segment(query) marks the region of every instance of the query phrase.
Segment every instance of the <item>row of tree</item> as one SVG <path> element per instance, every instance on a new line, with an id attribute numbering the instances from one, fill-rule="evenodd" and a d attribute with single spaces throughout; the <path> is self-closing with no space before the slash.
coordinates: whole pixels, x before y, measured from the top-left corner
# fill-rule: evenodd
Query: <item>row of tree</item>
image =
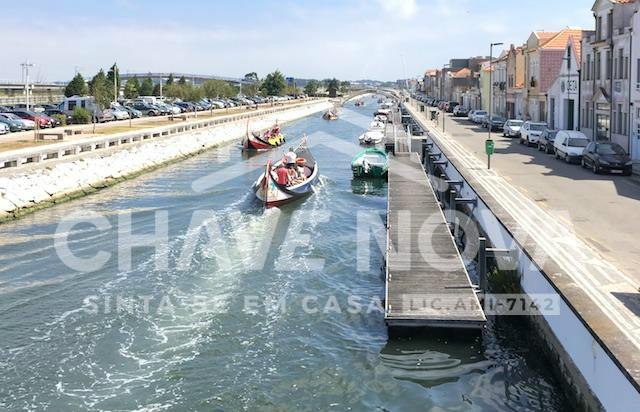
<path id="1" fill-rule="evenodd" d="M 108 107 L 112 101 L 117 98 L 117 91 L 121 86 L 119 70 L 116 63 L 105 73 L 102 69 L 87 83 L 81 74 L 77 73 L 70 83 L 65 87 L 65 96 L 69 97 L 75 95 L 81 96 L 90 95 L 94 97 L 97 103 L 103 107 Z M 182 76 L 176 81 L 171 73 L 162 88 L 162 95 L 167 97 L 193 101 L 199 100 L 204 97 L 213 98 L 226 98 L 238 95 L 240 91 L 239 87 L 222 80 L 206 80 L 201 87 L 190 83 Z M 242 93 L 249 96 L 261 94 L 267 96 L 297 95 L 302 91 L 294 84 L 288 83 L 281 71 L 277 70 L 260 80 L 255 72 L 248 73 L 243 77 L 246 83 L 242 87 Z M 160 84 L 155 84 L 149 76 L 140 81 L 136 76 L 127 79 L 124 88 L 124 98 L 133 99 L 139 96 L 161 95 Z M 321 80 L 310 80 L 304 88 L 304 93 L 308 95 L 316 95 L 321 87 L 326 89 L 330 97 L 335 97 L 339 92 L 344 93 L 348 92 L 350 85 L 348 81 L 340 81 L 334 78 Z"/>

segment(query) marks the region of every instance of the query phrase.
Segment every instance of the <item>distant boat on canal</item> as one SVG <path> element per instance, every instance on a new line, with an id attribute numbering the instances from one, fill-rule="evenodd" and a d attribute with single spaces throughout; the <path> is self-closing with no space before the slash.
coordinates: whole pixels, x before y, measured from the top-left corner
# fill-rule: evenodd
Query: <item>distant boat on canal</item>
<path id="1" fill-rule="evenodd" d="M 323 119 L 328 120 L 337 120 L 338 118 L 338 112 L 336 108 L 333 108 L 333 109 L 326 111 L 323 115 Z"/>
<path id="2" fill-rule="evenodd" d="M 305 197 L 313 192 L 313 185 L 317 183 L 319 179 L 319 168 L 308 147 L 305 138 L 294 151 L 297 157 L 295 167 L 302 171 L 303 177 L 302 181 L 287 185 L 278 183 L 277 173 L 277 169 L 281 167 L 285 167 L 282 159 L 274 163 L 268 162 L 264 171 L 253 185 L 253 190 L 257 198 L 264 203 L 267 208 L 280 206 Z"/>
<path id="3" fill-rule="evenodd" d="M 262 132 L 249 132 L 249 128 L 247 123 L 247 131 L 242 143 L 242 147 L 243 151 L 260 151 L 272 149 L 280 146 L 285 143 L 285 138 L 281 131 L 280 126 L 276 123 L 274 126 Z"/>
<path id="4" fill-rule="evenodd" d="M 377 148 L 367 148 L 355 156 L 352 161 L 351 164 L 352 171 L 355 178 L 384 178 L 387 176 L 388 168 L 388 160 L 385 152 Z"/>

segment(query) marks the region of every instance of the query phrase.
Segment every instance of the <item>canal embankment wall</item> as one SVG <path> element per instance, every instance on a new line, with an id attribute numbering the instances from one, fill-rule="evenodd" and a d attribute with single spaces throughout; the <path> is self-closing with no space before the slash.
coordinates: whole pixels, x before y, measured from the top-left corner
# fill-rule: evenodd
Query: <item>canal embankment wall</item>
<path id="1" fill-rule="evenodd" d="M 0 153 L 0 222 L 17 218 L 31 212 L 88 194 L 141 174 L 195 155 L 228 142 L 241 139 L 248 130 L 260 130 L 270 127 L 276 122 L 281 124 L 299 119 L 332 107 L 331 103 L 325 99 L 301 103 L 293 106 L 271 108 L 209 119 L 195 120 L 164 126 L 64 142 Z"/>
<path id="2" fill-rule="evenodd" d="M 640 402 L 640 389 L 637 378 L 637 353 L 634 346 L 623 339 L 609 324 L 603 308 L 598 307 L 582 290 L 575 285 L 556 261 L 544 252 L 544 248 L 522 230 L 519 223 L 502 207 L 501 200 L 488 191 L 475 176 L 476 171 L 466 165 L 467 159 L 461 154 L 450 150 L 436 129 L 425 121 L 414 107 L 406 106 L 413 118 L 428 132 L 428 136 L 416 136 L 410 144 L 415 151 L 421 151 L 425 140 L 425 159 L 432 159 L 427 167 L 437 167 L 447 180 L 461 182 L 455 189 L 459 198 L 477 198 L 476 204 L 470 208 L 470 213 L 487 237 L 492 246 L 497 249 L 509 250 L 514 258 L 522 291 L 531 296 L 537 294 L 555 294 L 559 295 L 557 313 L 533 315 L 528 317 L 542 341 L 546 344 L 548 356 L 567 385 L 568 390 L 579 405 L 579 409 L 617 411 L 636 410 Z"/>

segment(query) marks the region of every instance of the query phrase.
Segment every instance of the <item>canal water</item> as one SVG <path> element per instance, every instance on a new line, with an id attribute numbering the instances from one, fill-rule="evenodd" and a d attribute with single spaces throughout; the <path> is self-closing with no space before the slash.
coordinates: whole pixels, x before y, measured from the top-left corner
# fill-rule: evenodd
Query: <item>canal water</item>
<path id="1" fill-rule="evenodd" d="M 530 345 L 531 335 L 521 320 L 491 321 L 481 337 L 432 334 L 400 336 L 389 339 L 379 304 L 384 293 L 382 253 L 375 239 L 383 233 L 382 221 L 386 207 L 386 183 L 352 182 L 349 161 L 359 148 L 352 144 L 369 123 L 377 99 L 367 98 L 364 108 L 344 107 L 339 121 L 325 122 L 318 114 L 284 126 L 284 131 L 292 145 L 305 132 L 322 176 L 314 194 L 298 204 L 264 211 L 249 190 L 269 157 L 276 158 L 283 151 L 244 158 L 234 143 L 94 194 L 0 226 L 0 410 L 117 410 L 314 411 L 533 410 L 546 411 L 570 409 L 546 363 Z M 136 236 L 150 235 L 167 226 L 167 248 L 135 247 L 129 265 L 126 251 Z M 78 264 L 71 257 L 94 260 Z M 91 216 L 99 226 L 84 221 Z"/>

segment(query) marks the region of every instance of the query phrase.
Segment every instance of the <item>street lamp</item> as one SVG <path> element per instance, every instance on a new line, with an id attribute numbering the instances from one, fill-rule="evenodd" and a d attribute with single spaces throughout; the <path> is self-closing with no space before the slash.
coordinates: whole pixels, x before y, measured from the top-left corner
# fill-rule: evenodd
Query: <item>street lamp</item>
<path id="1" fill-rule="evenodd" d="M 492 71 L 493 47 L 503 45 L 502 41 L 495 43 L 491 43 L 490 46 L 489 73 L 489 81 L 490 85 L 489 94 L 488 126 L 488 138 L 485 144 L 485 149 L 487 156 L 487 168 L 490 169 L 491 165 L 490 159 L 494 151 L 494 143 L 491 138 L 492 124 L 493 93 L 493 80 Z"/>
<path id="2" fill-rule="evenodd" d="M 444 90 L 445 92 L 444 85 L 444 75 L 445 71 L 444 69 L 448 67 L 450 68 L 452 66 L 449 64 L 445 64 L 443 65 L 442 76 L 441 88 L 442 92 L 441 94 L 443 101 L 444 99 Z M 441 111 L 442 113 L 442 128 L 443 134 L 445 131 L 445 115 L 444 104 L 443 107 Z"/>
<path id="3" fill-rule="evenodd" d="M 29 110 L 30 106 L 29 101 L 30 90 L 29 79 L 29 70 L 30 68 L 35 66 L 35 64 L 31 63 L 27 60 L 26 62 L 22 63 L 21 64 L 21 65 L 23 72 L 25 83 L 25 94 L 26 110 Z"/>

